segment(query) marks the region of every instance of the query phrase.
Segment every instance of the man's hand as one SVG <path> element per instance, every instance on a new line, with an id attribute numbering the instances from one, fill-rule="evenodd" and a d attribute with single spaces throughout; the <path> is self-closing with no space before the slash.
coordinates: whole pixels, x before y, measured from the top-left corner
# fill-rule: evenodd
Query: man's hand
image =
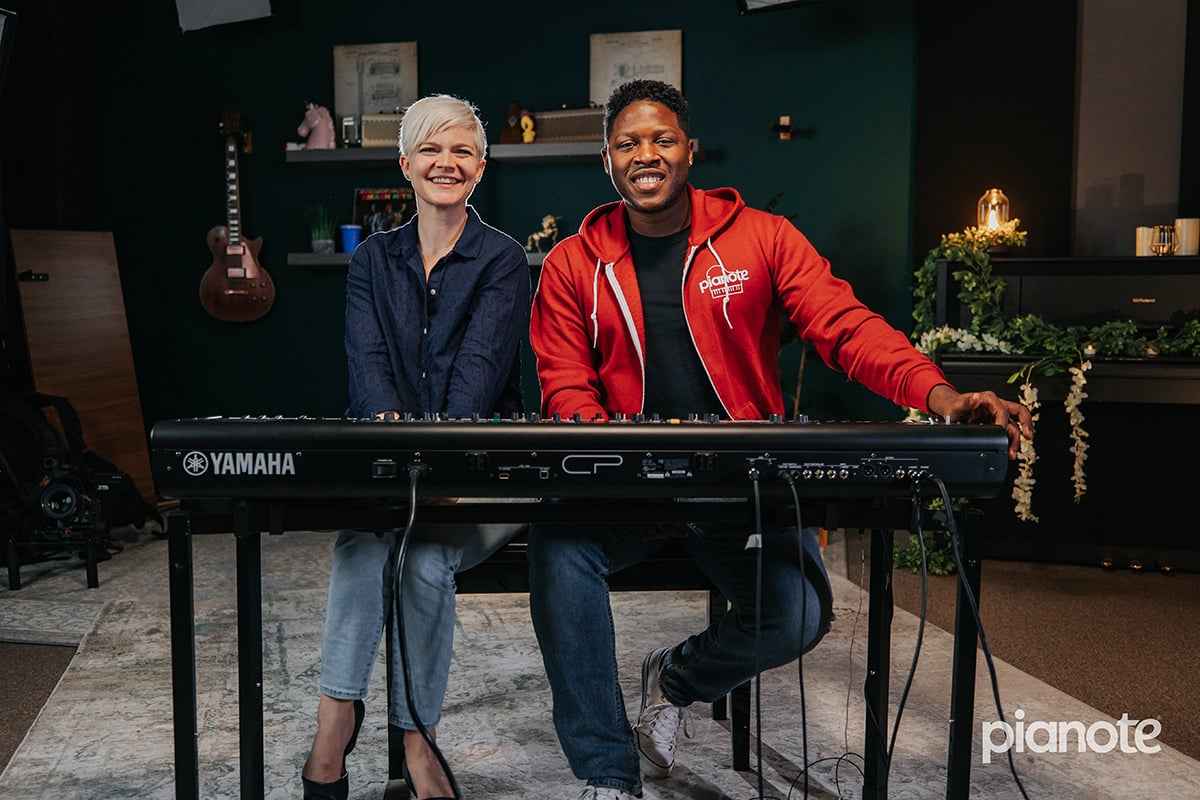
<path id="1" fill-rule="evenodd" d="M 1004 428 L 1009 440 L 1008 455 L 1010 459 L 1016 459 L 1021 436 L 1032 442 L 1034 430 L 1031 414 L 1028 408 L 1019 403 L 1002 399 L 991 391 L 960 393 L 947 384 L 939 384 L 930 391 L 927 403 L 930 413 L 950 422 L 982 424 L 994 423 Z"/>

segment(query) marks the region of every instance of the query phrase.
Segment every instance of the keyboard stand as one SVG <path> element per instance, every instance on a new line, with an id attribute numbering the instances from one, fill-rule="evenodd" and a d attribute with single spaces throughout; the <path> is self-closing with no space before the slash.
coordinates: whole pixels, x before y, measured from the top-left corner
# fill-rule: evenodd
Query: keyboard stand
<path id="1" fill-rule="evenodd" d="M 199 778 L 192 539 L 196 534 L 233 532 L 236 542 L 240 772 L 242 800 L 260 800 L 264 797 L 262 596 L 260 532 L 336 529 L 311 509 L 293 509 L 280 502 L 234 500 L 217 510 L 185 504 L 171 515 L 168 527 L 169 582 L 177 800 L 199 800 Z M 888 787 L 887 716 L 889 697 L 891 626 L 894 608 L 892 584 L 894 530 L 908 525 L 907 511 L 864 511 L 865 525 L 845 524 L 840 527 L 871 530 L 866 705 L 864 800 L 886 800 Z M 952 800 L 969 796 L 978 631 L 961 579 L 957 598 L 949 730 L 946 798 Z M 482 504 L 421 507 L 428 521 L 553 521 L 554 505 Z M 983 514 L 969 511 L 959 521 L 965 580 L 978 602 Z M 677 521 L 681 505 L 604 502 L 601 498 L 595 507 L 596 515 L 615 514 L 626 520 Z M 381 528 L 396 527 L 404 517 L 403 509 L 358 509 L 367 519 L 347 520 L 350 508 L 329 508 L 329 513 L 346 527 Z M 746 505 L 701 504 L 705 519 L 737 519 L 746 513 Z"/>

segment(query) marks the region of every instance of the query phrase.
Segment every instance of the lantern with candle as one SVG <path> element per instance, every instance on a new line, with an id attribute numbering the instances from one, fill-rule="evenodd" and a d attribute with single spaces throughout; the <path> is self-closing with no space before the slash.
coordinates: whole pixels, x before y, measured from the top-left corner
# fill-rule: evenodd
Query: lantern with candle
<path id="1" fill-rule="evenodd" d="M 990 188 L 979 198 L 977 223 L 980 228 L 991 230 L 998 230 L 1002 224 L 1009 221 L 1009 200 L 1000 188 Z"/>

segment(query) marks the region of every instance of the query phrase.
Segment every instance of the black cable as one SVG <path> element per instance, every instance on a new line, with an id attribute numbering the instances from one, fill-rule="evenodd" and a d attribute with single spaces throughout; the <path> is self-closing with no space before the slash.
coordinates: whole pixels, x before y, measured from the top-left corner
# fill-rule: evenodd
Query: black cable
<path id="1" fill-rule="evenodd" d="M 915 533 L 918 541 L 921 560 L 921 586 L 920 609 L 918 630 L 912 659 L 904 687 L 898 702 L 891 740 L 887 749 L 886 761 L 890 766 L 893 756 L 896 739 L 909 692 L 914 678 L 922 645 L 927 613 L 928 583 L 927 552 L 923 534 L 920 509 L 919 479 L 914 479 L 912 485 L 913 492 L 911 532 Z"/>
<path id="2" fill-rule="evenodd" d="M 761 471 L 752 467 L 748 474 L 752 482 L 755 506 L 755 533 L 747 540 L 746 549 L 754 549 L 756 557 L 754 666 L 755 677 L 754 688 L 756 756 L 758 798 L 764 798 L 764 784 L 762 750 L 761 683 L 760 650 L 762 595 L 763 543 L 762 512 L 760 486 Z"/>
<path id="3" fill-rule="evenodd" d="M 417 729 L 436 757 L 453 790 L 455 800 L 463 800 L 459 788 L 448 763 L 421 720 L 417 711 L 413 694 L 404 626 L 402 579 L 405 560 L 415 518 L 417 495 L 416 491 L 419 477 L 426 470 L 426 464 L 414 463 L 408 466 L 410 480 L 409 489 L 409 515 L 402 535 L 395 547 L 395 566 L 393 578 L 395 586 L 393 593 L 396 617 L 396 635 L 398 640 L 401 668 L 404 679 L 407 708 Z"/>
<path id="4" fill-rule="evenodd" d="M 806 703 L 803 674 L 804 641 L 803 632 L 797 663 L 798 683 L 800 695 L 800 706 L 804 787 L 804 799 L 809 797 L 809 760 L 807 734 Z M 806 576 L 804 568 L 806 556 L 804 545 L 804 531 L 799 497 L 794 478 L 790 470 L 782 470 L 782 475 L 792 494 L 796 517 L 796 528 L 798 535 L 798 550 L 799 564 L 802 576 Z M 802 625 L 807 619 L 807 591 L 809 581 L 805 578 L 801 601 L 801 615 Z M 823 624 L 824 620 L 818 620 L 818 628 Z"/>
<path id="5" fill-rule="evenodd" d="M 960 551 L 960 542 L 947 487 L 938 477 L 932 475 L 932 480 L 937 484 L 944 504 L 948 530 L 951 535 L 952 551 L 961 586 L 966 597 L 978 632 L 979 642 L 987 664 L 994 702 L 1000 721 L 1007 725 L 1002 709 L 996 673 L 989 645 L 987 641 L 974 592 L 967 579 Z M 1016 771 L 1011 746 L 1006 753 L 1010 771 L 1022 797 L 1028 800 L 1028 796 Z"/>

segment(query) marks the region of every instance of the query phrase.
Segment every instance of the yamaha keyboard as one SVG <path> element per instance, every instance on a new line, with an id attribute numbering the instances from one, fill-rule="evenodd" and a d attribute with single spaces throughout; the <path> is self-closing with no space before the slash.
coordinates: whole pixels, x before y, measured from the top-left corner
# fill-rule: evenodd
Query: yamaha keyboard
<path id="1" fill-rule="evenodd" d="M 576 421 L 539 421 L 534 418 L 463 420 L 395 420 L 324 418 L 215 417 L 159 421 L 150 433 L 151 462 L 156 489 L 165 498 L 248 498 L 293 499 L 405 497 L 413 480 L 419 497 L 588 497 L 683 498 L 747 496 L 756 488 L 765 496 L 791 496 L 792 485 L 802 497 L 908 497 L 916 480 L 940 479 L 954 497 L 995 497 L 1007 476 L 1007 436 L 1000 426 L 890 422 Z"/>
<path id="2" fill-rule="evenodd" d="M 617 522 L 750 522 L 751 497 L 773 496 L 774 525 L 800 525 L 801 506 L 811 526 L 871 528 L 871 543 L 863 797 L 886 799 L 889 761 L 884 742 L 887 729 L 893 532 L 915 520 L 916 490 L 925 480 L 941 480 L 952 497 L 994 497 L 1006 481 L 1008 437 L 999 426 L 881 422 L 548 421 L 531 418 L 464 420 L 395 420 L 219 417 L 159 421 L 150 433 L 151 466 L 159 495 L 182 500 L 166 529 L 169 543 L 176 800 L 199 800 L 199 769 L 192 541 L 200 533 L 234 533 L 237 553 L 238 685 L 242 798 L 264 798 L 262 595 L 260 539 L 262 532 L 400 529 L 419 511 L 424 522 L 544 522 L 575 525 L 580 519 Z M 970 614 L 957 614 L 946 796 L 965 796 L 969 792 L 977 632 Z M 980 514 L 973 512 L 963 525 L 964 580 L 979 591 Z M 412 494 L 419 498 L 476 498 L 474 503 L 411 505 Z M 804 501 L 790 504 L 793 488 Z M 692 498 L 717 502 L 668 502 Z"/>

